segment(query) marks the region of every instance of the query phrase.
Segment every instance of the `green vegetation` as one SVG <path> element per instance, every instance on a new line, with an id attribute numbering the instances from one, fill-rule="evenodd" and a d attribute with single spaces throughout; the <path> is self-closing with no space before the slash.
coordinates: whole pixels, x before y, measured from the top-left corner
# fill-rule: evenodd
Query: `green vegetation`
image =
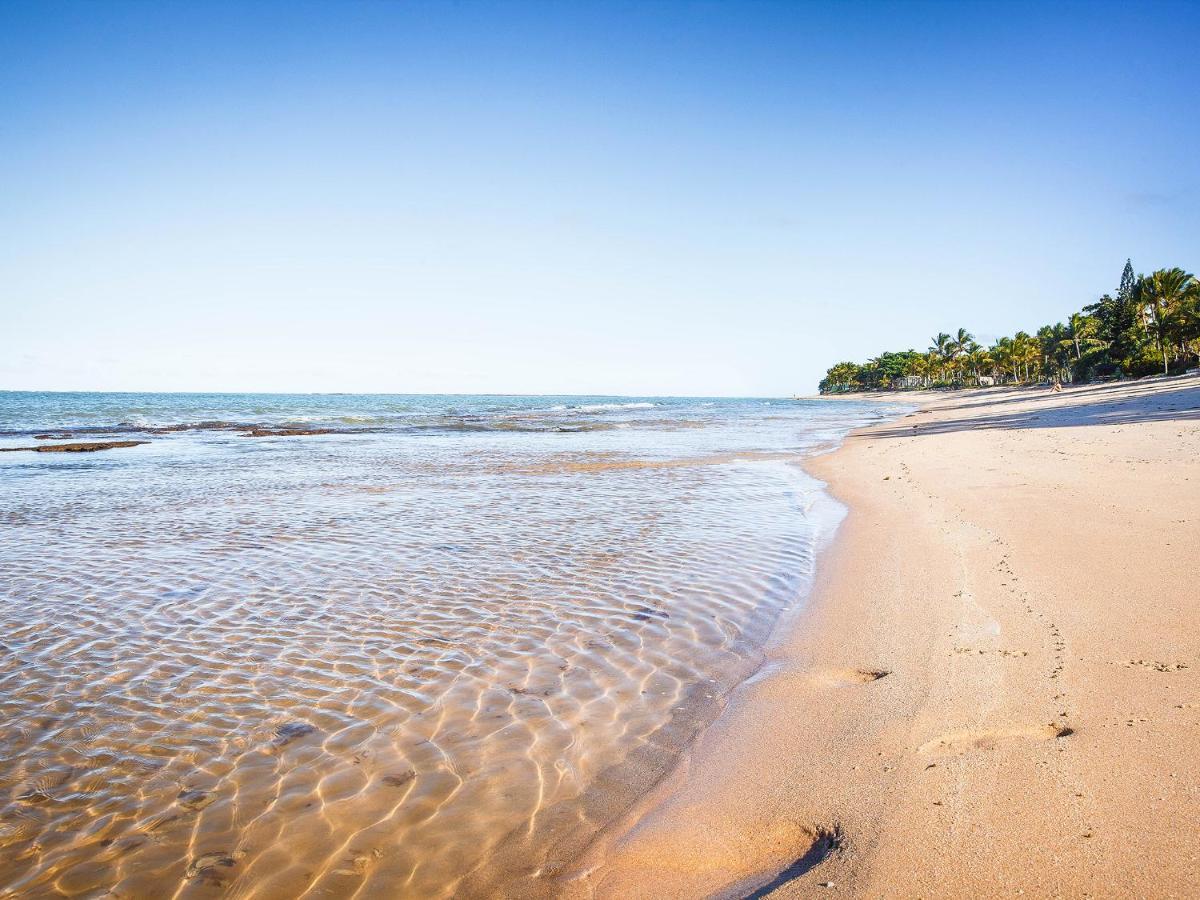
<path id="1" fill-rule="evenodd" d="M 1022 384 L 1051 381 L 1078 382 L 1181 372 L 1200 358 L 1200 280 L 1178 267 L 1135 276 L 1131 262 L 1127 261 L 1116 296 L 1107 294 L 1061 323 L 1043 326 L 1033 335 L 1023 331 L 997 340 L 990 348 L 983 348 L 966 329 L 936 335 L 927 351 L 885 352 L 865 363 L 841 362 L 830 368 L 820 384 L 821 393 Z"/>

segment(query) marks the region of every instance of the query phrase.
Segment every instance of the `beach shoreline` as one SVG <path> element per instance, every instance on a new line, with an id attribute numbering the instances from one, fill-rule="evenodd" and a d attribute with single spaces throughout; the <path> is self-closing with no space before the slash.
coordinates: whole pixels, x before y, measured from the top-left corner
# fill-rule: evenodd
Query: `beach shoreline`
<path id="1" fill-rule="evenodd" d="M 850 510 L 831 547 L 822 555 L 810 602 L 775 631 L 758 672 L 735 690 L 723 713 L 696 740 L 675 771 L 591 847 L 563 885 L 566 895 L 595 897 L 896 896 L 1026 895 L 1185 896 L 1200 891 L 1200 748 L 1200 644 L 1194 562 L 1200 549 L 1200 381 L 1172 378 L 1065 389 L 995 389 L 919 396 L 917 413 L 852 433 L 839 449 L 804 464 Z"/>

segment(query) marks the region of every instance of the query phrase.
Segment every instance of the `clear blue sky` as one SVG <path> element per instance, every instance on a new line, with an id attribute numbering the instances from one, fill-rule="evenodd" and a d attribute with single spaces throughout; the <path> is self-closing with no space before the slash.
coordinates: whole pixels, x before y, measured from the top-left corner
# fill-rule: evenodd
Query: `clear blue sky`
<path id="1" fill-rule="evenodd" d="M 612 3 L 22 3 L 0 1 L 0 388 L 780 395 L 810 389 L 833 361 L 928 344 L 931 333 L 965 326 L 984 338 L 1057 320 L 1115 286 L 1127 255 L 1141 272 L 1165 265 L 1200 266 L 1200 4 Z"/>

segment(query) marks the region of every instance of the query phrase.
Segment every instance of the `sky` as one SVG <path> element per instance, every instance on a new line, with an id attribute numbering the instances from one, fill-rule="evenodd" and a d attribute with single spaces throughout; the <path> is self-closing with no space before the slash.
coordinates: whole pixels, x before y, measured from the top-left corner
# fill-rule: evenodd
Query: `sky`
<path id="1" fill-rule="evenodd" d="M 1200 4 L 1052 3 L 416 3 L 0 2 L 0 390 L 321 391 L 777 396 L 812 391 L 828 365 L 893 349 L 926 348 L 933 333 L 966 327 L 982 340 L 1059 320 L 1116 286 L 1127 256 L 1139 271 L 1200 264 Z"/>

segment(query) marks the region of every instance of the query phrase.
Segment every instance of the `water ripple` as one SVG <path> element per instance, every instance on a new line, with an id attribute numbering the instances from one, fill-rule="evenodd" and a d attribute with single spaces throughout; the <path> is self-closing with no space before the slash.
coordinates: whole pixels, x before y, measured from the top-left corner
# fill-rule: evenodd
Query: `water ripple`
<path id="1" fill-rule="evenodd" d="M 816 487 L 777 450 L 753 457 L 702 453 L 689 462 L 577 444 L 531 452 L 511 444 L 414 446 L 387 439 L 291 442 L 264 454 L 216 433 L 148 455 L 69 468 L 28 464 L 5 483 L 0 600 L 0 884 L 9 896 L 442 896 L 528 892 L 643 790 L 718 707 L 722 694 L 754 664 L 755 649 L 811 572 L 815 536 L 828 523 L 807 513 Z"/>

